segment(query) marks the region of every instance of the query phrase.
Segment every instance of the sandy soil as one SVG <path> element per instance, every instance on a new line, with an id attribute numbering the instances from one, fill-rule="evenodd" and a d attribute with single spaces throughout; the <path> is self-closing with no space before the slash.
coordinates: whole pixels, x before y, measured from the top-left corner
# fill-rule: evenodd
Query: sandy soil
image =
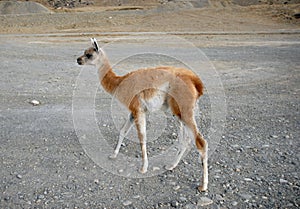
<path id="1" fill-rule="evenodd" d="M 221 32 L 252 31 L 292 30 L 300 28 L 299 20 L 293 16 L 300 11 L 299 4 L 254 5 L 245 7 L 232 4 L 218 4 L 211 0 L 210 6 L 201 8 L 190 7 L 182 8 L 175 6 L 158 6 L 152 7 L 148 6 L 120 6 L 116 7 L 112 6 L 108 7 L 94 6 L 78 7 L 71 9 L 51 9 L 55 13 L 47 14 L 9 15 L 0 15 L 0 22 L 1 26 L 0 33 L 60 33 L 77 32 L 81 33 L 88 32 L 169 32 L 177 31 L 186 32 L 206 32 L 217 31 Z"/>

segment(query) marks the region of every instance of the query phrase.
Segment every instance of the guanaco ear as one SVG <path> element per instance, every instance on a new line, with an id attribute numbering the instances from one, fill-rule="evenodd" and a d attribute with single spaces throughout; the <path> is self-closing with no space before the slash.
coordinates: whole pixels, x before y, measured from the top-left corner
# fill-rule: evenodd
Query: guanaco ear
<path id="1" fill-rule="evenodd" d="M 93 47 L 94 47 L 97 52 L 99 51 L 99 47 L 96 39 L 95 38 L 91 38 L 91 42 Z"/>

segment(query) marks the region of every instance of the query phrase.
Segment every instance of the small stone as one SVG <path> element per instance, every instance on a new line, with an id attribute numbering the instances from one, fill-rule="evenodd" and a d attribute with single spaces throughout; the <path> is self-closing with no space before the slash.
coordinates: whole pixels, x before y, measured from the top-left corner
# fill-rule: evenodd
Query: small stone
<path id="1" fill-rule="evenodd" d="M 197 206 L 191 203 L 190 203 L 186 205 L 182 208 L 187 209 L 195 209 Z"/>
<path id="2" fill-rule="evenodd" d="M 271 135 L 272 138 L 278 138 L 278 136 L 276 135 Z"/>
<path id="3" fill-rule="evenodd" d="M 157 171 L 161 169 L 158 167 L 153 167 L 153 171 Z"/>
<path id="4" fill-rule="evenodd" d="M 250 178 L 244 178 L 244 181 L 250 182 L 254 181 Z"/>
<path id="5" fill-rule="evenodd" d="M 95 184 L 99 184 L 99 179 L 95 179 L 94 182 Z"/>
<path id="6" fill-rule="evenodd" d="M 139 199 L 140 197 L 140 195 L 136 195 L 132 197 L 135 199 Z"/>
<path id="7" fill-rule="evenodd" d="M 284 179 L 280 179 L 280 183 L 288 183 L 288 181 Z"/>
<path id="8" fill-rule="evenodd" d="M 180 204 L 176 201 L 172 201 L 171 204 L 172 207 L 178 207 L 179 205 Z"/>
<path id="9" fill-rule="evenodd" d="M 30 100 L 32 101 L 28 102 L 34 106 L 40 105 L 40 102 L 37 100 Z"/>
<path id="10" fill-rule="evenodd" d="M 252 196 L 248 194 L 239 194 L 239 196 L 246 200 L 252 199 L 251 198 Z"/>
<path id="11" fill-rule="evenodd" d="M 39 195 L 38 194 L 37 199 L 44 199 L 46 197 L 43 195 Z"/>
<path id="12" fill-rule="evenodd" d="M 176 191 L 180 189 L 180 186 L 178 185 L 172 188 Z"/>
<path id="13" fill-rule="evenodd" d="M 125 170 L 121 169 L 117 171 L 120 173 L 125 172 L 123 171 Z"/>
<path id="14" fill-rule="evenodd" d="M 18 174 L 15 176 L 19 179 L 22 179 L 22 175 Z"/>
<path id="15" fill-rule="evenodd" d="M 177 183 L 173 181 L 169 182 L 170 185 L 175 186 Z"/>
<path id="16" fill-rule="evenodd" d="M 216 195 L 216 200 L 219 201 L 224 201 L 224 198 L 219 194 Z"/>
<path id="17" fill-rule="evenodd" d="M 238 202 L 234 201 L 233 203 L 232 201 L 232 206 L 237 206 L 238 204 Z"/>
<path id="18" fill-rule="evenodd" d="M 201 197 L 198 202 L 197 205 L 198 206 L 203 206 L 201 207 L 206 206 L 211 204 L 214 202 L 212 200 L 206 197 Z"/>
<path id="19" fill-rule="evenodd" d="M 128 206 L 132 204 L 132 202 L 128 200 L 124 201 L 123 204 L 124 206 Z"/>
<path id="20" fill-rule="evenodd" d="M 187 198 L 183 197 L 179 197 L 179 200 L 183 202 L 187 201 Z"/>

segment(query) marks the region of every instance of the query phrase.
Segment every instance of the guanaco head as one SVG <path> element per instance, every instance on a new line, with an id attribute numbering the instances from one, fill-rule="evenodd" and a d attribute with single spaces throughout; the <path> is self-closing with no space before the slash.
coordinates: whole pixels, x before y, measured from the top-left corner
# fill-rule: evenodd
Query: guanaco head
<path id="1" fill-rule="evenodd" d="M 91 38 L 92 47 L 91 47 L 84 51 L 84 54 L 78 58 L 77 59 L 77 63 L 80 65 L 95 65 L 103 63 L 104 56 L 104 52 L 103 51 L 99 46 L 96 39 L 95 38 Z"/>

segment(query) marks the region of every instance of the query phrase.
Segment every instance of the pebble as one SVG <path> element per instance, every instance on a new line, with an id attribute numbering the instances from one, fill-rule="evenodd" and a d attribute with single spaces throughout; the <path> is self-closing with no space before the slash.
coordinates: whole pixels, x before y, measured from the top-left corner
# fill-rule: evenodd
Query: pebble
<path id="1" fill-rule="evenodd" d="M 135 199 L 139 199 L 140 197 L 140 195 L 136 195 L 132 197 Z"/>
<path id="2" fill-rule="evenodd" d="M 216 200 L 219 201 L 224 201 L 224 198 L 219 194 L 216 195 Z"/>
<path id="3" fill-rule="evenodd" d="M 132 202 L 128 200 L 124 201 L 123 204 L 124 206 L 128 206 L 132 204 Z"/>
<path id="4" fill-rule="evenodd" d="M 232 206 L 237 206 L 238 204 L 238 202 L 234 201 L 233 203 L 232 201 Z"/>
<path id="5" fill-rule="evenodd" d="M 28 102 L 34 106 L 40 105 L 40 102 L 37 100 L 30 100 L 32 101 Z"/>
<path id="6" fill-rule="evenodd" d="M 180 186 L 178 185 L 172 188 L 176 191 L 180 189 Z"/>
<path id="7" fill-rule="evenodd" d="M 250 182 L 254 181 L 250 178 L 244 178 L 244 181 Z"/>
<path id="8" fill-rule="evenodd" d="M 280 179 L 280 183 L 288 183 L 288 181 L 284 179 Z"/>
<path id="9" fill-rule="evenodd" d="M 179 204 L 177 201 L 172 201 L 171 204 L 172 207 L 176 207 L 180 205 Z"/>
<path id="10" fill-rule="evenodd" d="M 239 196 L 246 200 L 252 199 L 251 198 L 252 196 L 248 194 L 239 194 Z"/>
<path id="11" fill-rule="evenodd" d="M 201 207 L 206 206 L 211 204 L 214 202 L 212 200 L 206 197 L 201 197 L 198 202 L 197 205 L 198 206 L 203 206 Z"/>
<path id="12" fill-rule="evenodd" d="M 187 201 L 187 198 L 183 197 L 179 197 L 180 201 L 184 202 Z"/>
<path id="13" fill-rule="evenodd" d="M 22 179 L 22 175 L 18 174 L 15 176 L 19 179 Z"/>
<path id="14" fill-rule="evenodd" d="M 44 199 L 46 197 L 43 195 L 39 195 L 38 194 L 37 199 Z"/>
<path id="15" fill-rule="evenodd" d="M 195 204 L 190 203 L 186 205 L 182 208 L 187 209 L 194 209 L 198 207 L 194 205 Z"/>

